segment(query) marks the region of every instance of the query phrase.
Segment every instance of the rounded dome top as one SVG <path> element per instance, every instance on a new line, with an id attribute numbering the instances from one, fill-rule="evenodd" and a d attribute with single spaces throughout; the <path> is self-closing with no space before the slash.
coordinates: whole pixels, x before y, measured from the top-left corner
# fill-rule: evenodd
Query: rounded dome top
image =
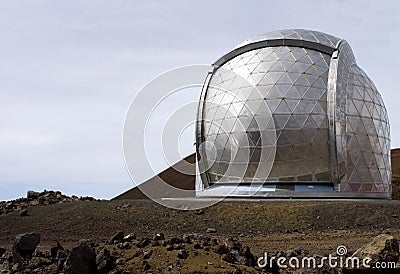
<path id="1" fill-rule="evenodd" d="M 287 29 L 283 30 L 280 30 L 269 32 L 252 37 L 247 39 L 241 43 L 236 46 L 235 49 L 249 44 L 262 41 L 282 39 L 300 40 L 305 41 L 321 44 L 333 48 L 337 48 L 338 44 L 341 40 L 341 39 L 331 35 L 317 31 L 301 29 Z"/>
<path id="2" fill-rule="evenodd" d="M 330 55 L 334 52 L 339 49 L 340 45 L 346 42 L 346 41 L 331 35 L 316 31 L 301 29 L 288 29 L 286 30 L 282 30 L 274 31 L 255 36 L 255 37 L 246 39 L 216 61 L 212 66 L 218 67 L 222 66 L 226 62 L 244 53 L 252 50 L 270 47 L 286 46 L 293 47 L 297 47 L 314 50 Z"/>

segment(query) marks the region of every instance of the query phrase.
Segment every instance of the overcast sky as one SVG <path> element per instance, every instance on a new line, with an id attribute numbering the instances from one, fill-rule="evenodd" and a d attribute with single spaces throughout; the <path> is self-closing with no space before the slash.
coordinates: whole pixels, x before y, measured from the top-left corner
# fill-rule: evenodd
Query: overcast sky
<path id="1" fill-rule="evenodd" d="M 400 114 L 398 85 L 400 57 L 400 6 L 399 1 L 238 1 L 97 1 L 34 1 L 0 0 L 0 200 L 24 196 L 27 189 L 57 189 L 69 194 L 89 195 L 101 198 L 110 198 L 134 186 L 125 168 L 122 149 L 122 135 L 124 119 L 131 100 L 144 85 L 160 73 L 179 66 L 194 64 L 209 64 L 246 38 L 257 34 L 279 29 L 294 28 L 304 28 L 322 31 L 346 39 L 352 47 L 359 64 L 373 80 L 381 93 L 388 109 L 391 125 L 392 147 L 400 147 L 400 126 L 397 120 Z M 163 163 L 161 159 L 157 165 L 161 170 Z M 198 96 L 197 91 L 193 90 L 193 96 Z"/>

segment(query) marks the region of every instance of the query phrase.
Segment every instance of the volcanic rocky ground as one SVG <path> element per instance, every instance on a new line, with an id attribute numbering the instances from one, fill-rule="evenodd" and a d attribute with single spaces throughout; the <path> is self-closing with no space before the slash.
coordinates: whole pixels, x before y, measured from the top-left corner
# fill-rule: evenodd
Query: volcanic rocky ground
<path id="1" fill-rule="evenodd" d="M 335 252 L 338 245 L 345 245 L 351 254 L 380 234 L 389 234 L 400 240 L 400 200 L 311 200 L 225 201 L 205 209 L 194 211 L 183 211 L 165 208 L 149 200 L 120 200 L 110 201 L 65 196 L 59 192 L 47 191 L 40 193 L 30 192 L 26 198 L 0 203 L 0 273 L 241 273 L 278 272 L 273 269 L 266 270 L 255 266 L 255 260 L 265 252 L 288 256 L 317 255 L 324 256 Z M 36 248 L 19 248 L 24 244 L 32 244 L 40 235 L 40 242 Z M 38 233 L 21 236 L 28 239 L 24 242 L 17 242 L 15 237 L 25 233 Z M 314 273 L 336 273 L 342 270 L 324 269 Z M 279 273 L 293 273 L 286 270 Z M 386 271 L 381 273 L 399 273 Z"/>

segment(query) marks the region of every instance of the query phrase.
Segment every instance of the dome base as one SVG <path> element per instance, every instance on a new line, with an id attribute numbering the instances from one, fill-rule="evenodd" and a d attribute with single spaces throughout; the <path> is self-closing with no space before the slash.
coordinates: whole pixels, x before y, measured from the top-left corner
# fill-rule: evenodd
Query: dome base
<path id="1" fill-rule="evenodd" d="M 353 192 L 344 192 L 334 191 L 334 184 L 323 184 L 301 183 L 292 184 L 288 183 L 280 184 L 239 184 L 237 185 L 219 183 L 196 192 L 196 197 L 203 198 L 201 197 L 215 198 L 219 197 L 250 198 L 324 198 L 351 198 L 384 199 L 391 199 L 390 194 L 385 192 L 379 193 Z"/>

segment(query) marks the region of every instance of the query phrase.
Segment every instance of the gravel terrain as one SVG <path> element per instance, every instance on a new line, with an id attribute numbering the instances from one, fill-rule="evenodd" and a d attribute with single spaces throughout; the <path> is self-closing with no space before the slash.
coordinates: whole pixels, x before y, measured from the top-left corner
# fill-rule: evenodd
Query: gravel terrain
<path id="1" fill-rule="evenodd" d="M 333 253 L 339 245 L 346 245 L 349 254 L 366 244 L 379 234 L 386 233 L 400 240 L 400 200 L 265 200 L 253 201 L 245 200 L 235 201 L 229 200 L 201 210 L 193 211 L 183 211 L 165 208 L 149 200 L 125 200 L 103 201 L 88 198 L 71 198 L 59 194 L 59 201 L 55 197 L 50 203 L 45 199 L 38 203 L 22 199 L 13 205 L 14 209 L 6 213 L 0 214 L 0 247 L 10 252 L 17 235 L 32 232 L 38 233 L 41 237 L 37 250 L 47 253 L 58 242 L 66 249 L 71 249 L 82 239 L 86 239 L 99 253 L 102 248 L 107 248 L 114 257 L 119 259 L 116 269 L 130 271 L 118 273 L 160 273 L 165 271 L 170 273 L 256 273 L 262 270 L 231 261 L 228 257 L 220 254 L 215 250 L 222 244 L 238 242 L 241 246 L 238 253 L 242 254 L 247 246 L 256 259 L 266 253 L 290 252 L 297 249 L 308 254 L 316 254 L 323 256 Z M 124 236 L 131 234 L 132 238 L 125 246 L 117 241 L 109 241 L 120 230 Z M 163 234 L 163 239 L 153 243 L 157 234 Z M 141 242 L 147 238 L 149 242 L 142 247 Z M 180 239 L 175 243 L 173 239 Z"/>

